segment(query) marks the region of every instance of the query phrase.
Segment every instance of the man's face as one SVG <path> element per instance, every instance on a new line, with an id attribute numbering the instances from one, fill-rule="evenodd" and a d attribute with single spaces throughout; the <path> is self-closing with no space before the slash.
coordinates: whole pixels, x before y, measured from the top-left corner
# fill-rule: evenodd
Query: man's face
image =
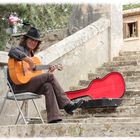
<path id="1" fill-rule="evenodd" d="M 38 43 L 38 41 L 30 38 L 28 38 L 27 41 L 27 46 L 30 50 L 34 50 L 36 47 Z"/>

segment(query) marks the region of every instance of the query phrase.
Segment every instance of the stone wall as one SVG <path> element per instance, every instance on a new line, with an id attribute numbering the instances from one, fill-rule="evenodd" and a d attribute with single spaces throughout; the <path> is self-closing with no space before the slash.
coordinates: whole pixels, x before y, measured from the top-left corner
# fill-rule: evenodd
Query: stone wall
<path id="1" fill-rule="evenodd" d="M 109 58 L 108 49 L 108 34 L 109 20 L 102 18 L 96 22 L 91 24 L 83 29 L 68 37 L 58 43 L 43 51 L 38 53 L 37 55 L 41 58 L 43 63 L 46 64 L 53 63 L 53 64 L 57 63 L 61 63 L 64 67 L 63 71 L 61 72 L 57 72 L 56 75 L 59 78 L 62 85 L 65 90 L 69 90 L 69 87 L 78 83 L 79 80 L 86 77 L 87 72 L 91 71 L 94 72 L 96 67 L 100 66 L 102 63 L 107 62 Z"/>
<path id="2" fill-rule="evenodd" d="M 109 12 L 110 25 L 109 38 L 110 41 L 108 42 L 110 43 L 109 48 L 110 60 L 114 59 L 113 58 L 113 57 L 118 56 L 119 51 L 123 48 L 123 25 L 122 10 L 122 5 L 118 3 L 119 4 L 110 5 Z"/>
<path id="3" fill-rule="evenodd" d="M 64 29 L 57 29 L 50 31 L 48 31 L 47 35 L 46 32 L 43 36 L 43 41 L 40 46 L 40 50 L 38 51 L 42 51 L 47 48 L 53 45 L 54 44 L 55 44 L 60 41 L 64 39 L 64 38 L 68 36 L 68 33 L 67 28 L 62 28 Z"/>
<path id="4" fill-rule="evenodd" d="M 37 51 L 42 51 L 47 48 L 54 44 L 55 44 L 60 41 L 64 39 L 64 38 L 68 36 L 68 31 L 67 31 L 68 29 L 66 28 L 61 29 L 49 30 L 48 30 L 47 34 L 46 32 L 41 34 L 42 38 L 42 43 L 41 41 L 40 49 Z M 5 49 L 4 47 L 4 51 L 8 52 L 12 46 L 14 46 L 18 45 L 22 36 L 18 34 L 16 35 L 12 35 L 9 40 L 6 44 Z"/>

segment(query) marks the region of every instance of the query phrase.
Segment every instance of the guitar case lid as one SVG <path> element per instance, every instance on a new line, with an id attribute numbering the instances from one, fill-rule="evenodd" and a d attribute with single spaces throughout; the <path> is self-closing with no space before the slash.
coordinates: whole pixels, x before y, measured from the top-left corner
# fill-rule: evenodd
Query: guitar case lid
<path id="1" fill-rule="evenodd" d="M 107 75 L 100 79 L 96 79 L 92 80 L 88 87 L 87 88 L 73 91 L 70 91 L 66 92 L 66 93 L 69 98 L 69 99 L 74 100 L 72 99 L 80 98 L 85 96 L 89 96 L 90 98 L 94 100 L 98 99 L 107 98 L 111 99 L 120 98 L 124 95 L 125 89 L 125 83 L 122 75 L 118 72 L 112 72 L 108 74 Z"/>

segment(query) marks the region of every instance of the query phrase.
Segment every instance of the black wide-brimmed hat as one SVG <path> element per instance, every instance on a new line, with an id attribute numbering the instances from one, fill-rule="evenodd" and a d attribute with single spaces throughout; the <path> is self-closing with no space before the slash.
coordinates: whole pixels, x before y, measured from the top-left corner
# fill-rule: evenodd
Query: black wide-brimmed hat
<path id="1" fill-rule="evenodd" d="M 34 27 L 31 27 L 27 33 L 23 35 L 30 38 L 41 42 L 41 40 L 39 30 Z"/>

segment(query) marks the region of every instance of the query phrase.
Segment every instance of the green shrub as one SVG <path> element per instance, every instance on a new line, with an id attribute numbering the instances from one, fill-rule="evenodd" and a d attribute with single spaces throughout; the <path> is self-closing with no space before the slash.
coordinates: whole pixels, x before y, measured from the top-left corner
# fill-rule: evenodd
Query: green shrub
<path id="1" fill-rule="evenodd" d="M 3 50 L 8 39 L 9 39 L 9 35 L 6 34 L 6 29 L 8 28 L 8 24 L 7 19 L 10 13 L 12 12 L 16 12 L 17 14 L 22 20 L 27 21 L 37 28 L 38 28 L 43 32 L 48 32 L 48 30 L 51 30 L 66 27 L 68 22 L 68 20 L 72 10 L 72 5 L 68 4 L 47 4 L 43 5 L 39 4 L 40 5 L 34 4 L 2 4 L 4 5 L 0 5 L 0 36 L 1 40 L 0 41 L 0 50 Z"/>

